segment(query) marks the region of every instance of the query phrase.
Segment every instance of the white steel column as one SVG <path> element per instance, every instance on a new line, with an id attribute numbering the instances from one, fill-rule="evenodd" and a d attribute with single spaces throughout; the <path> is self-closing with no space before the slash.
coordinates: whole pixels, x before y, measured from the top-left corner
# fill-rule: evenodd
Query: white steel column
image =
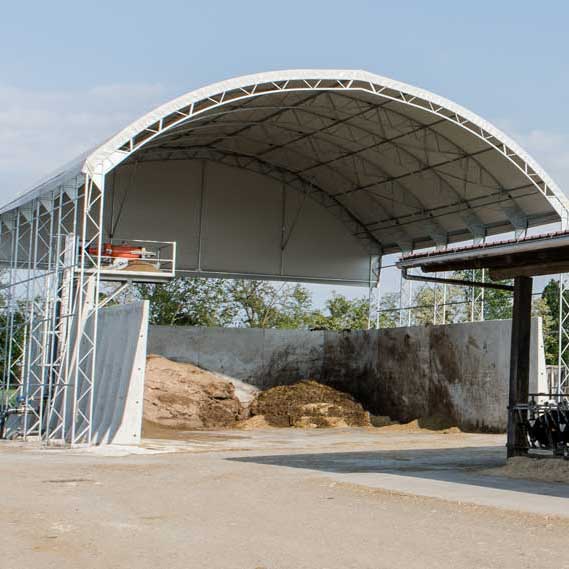
<path id="1" fill-rule="evenodd" d="M 367 329 L 379 329 L 380 325 L 381 288 L 380 286 L 381 282 L 382 256 L 370 256 L 370 275 L 369 284 L 368 307 L 368 316 Z"/>

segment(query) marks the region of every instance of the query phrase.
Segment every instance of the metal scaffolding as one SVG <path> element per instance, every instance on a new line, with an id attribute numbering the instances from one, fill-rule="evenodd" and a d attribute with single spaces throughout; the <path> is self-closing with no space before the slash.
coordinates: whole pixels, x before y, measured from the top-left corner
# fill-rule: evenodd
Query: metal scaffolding
<path id="1" fill-rule="evenodd" d="M 0 387 L 0 434 L 8 438 L 37 439 L 47 443 L 57 441 L 70 444 L 91 443 L 96 389 L 98 321 L 98 312 L 132 281 L 162 282 L 175 275 L 175 242 L 131 241 L 125 246 L 130 252 L 139 251 L 153 262 L 137 259 L 133 262 L 109 254 L 108 249 L 113 247 L 111 239 L 103 246 L 104 187 L 96 185 L 90 175 L 83 175 L 1 216 L 0 250 L 5 271 L 2 286 L 0 361 L 3 365 Z M 115 290 L 100 291 L 102 281 L 115 282 Z"/>
<path id="2" fill-rule="evenodd" d="M 103 203 L 103 191 L 95 185 L 90 177 L 85 175 L 31 201 L 2 216 L 1 249 L 7 271 L 7 281 L 3 284 L 2 329 L 2 382 L 0 386 L 0 412 L 6 413 L 3 427 L 5 436 L 36 437 L 44 441 L 59 440 L 71 443 L 90 442 L 94 384 L 97 322 L 97 304 L 100 276 L 100 255 L 87 252 L 91 247 L 100 252 Z"/>
<path id="3" fill-rule="evenodd" d="M 186 94 L 143 116 L 92 151 L 0 209 L 0 260 L 6 269 L 3 275 L 1 317 L 2 382 L 0 386 L 0 425 L 5 434 L 48 441 L 91 442 L 96 383 L 97 329 L 101 281 L 125 282 L 123 268 L 109 265 L 101 246 L 116 235 L 103 231 L 105 185 L 111 200 L 119 191 L 121 175 L 132 182 L 137 166 L 154 175 L 137 179 L 137 203 L 120 225 L 128 239 L 148 229 L 144 221 L 159 203 L 166 164 L 183 161 L 215 164 L 221 171 L 231 168 L 252 172 L 277 185 L 283 197 L 275 231 L 266 219 L 267 204 L 252 194 L 233 192 L 234 206 L 245 204 L 251 209 L 247 238 L 266 242 L 266 253 L 251 256 L 244 246 L 238 254 L 229 247 L 202 248 L 205 168 L 201 175 L 201 191 L 189 196 L 187 179 L 174 178 L 169 220 L 152 226 L 158 238 L 185 239 L 180 271 L 197 276 L 279 279 L 369 285 L 368 327 L 379 327 L 386 311 L 382 307 L 383 255 L 480 239 L 513 230 L 519 232 L 557 220 L 564 215 L 567 200 L 555 183 L 519 146 L 486 121 L 463 108 L 427 91 L 362 71 L 294 70 L 253 75 L 225 81 Z M 450 287 L 436 284 L 427 306 L 414 306 L 414 296 L 421 288 L 402 278 L 397 305 L 389 308 L 389 323 L 412 326 L 431 309 L 432 323 L 449 323 Z M 304 202 L 317 205 L 296 245 L 297 269 L 285 272 L 285 249 L 297 219 L 309 209 Z M 484 319 L 485 293 L 477 287 L 468 299 L 453 303 L 472 320 Z M 560 377 L 569 377 L 569 333 L 560 332 Z M 328 234 L 342 246 L 314 245 L 321 220 L 331 218 Z M 295 213 L 288 222 L 283 185 L 297 191 L 299 201 L 288 205 Z M 569 322 L 569 310 L 563 293 L 569 286 L 563 279 L 560 306 L 563 325 Z M 187 232 L 187 211 L 198 211 L 199 232 Z M 208 208 L 227 207 L 221 185 L 216 200 L 209 195 Z M 167 276 L 175 274 L 175 243 L 174 252 Z M 125 188 L 117 216 L 122 212 L 127 192 Z M 116 225 L 111 206 L 107 222 Z"/>
<path id="4" fill-rule="evenodd" d="M 569 393 L 569 274 L 561 274 L 559 277 L 559 315 L 558 313 L 559 324 L 557 332 L 558 338 L 558 360 L 557 373 L 555 377 L 555 384 L 552 391 L 560 395 Z"/>
<path id="5" fill-rule="evenodd" d="M 398 275 L 399 285 L 395 294 L 397 298 L 397 307 L 382 307 L 382 298 L 385 292 L 381 289 L 379 275 L 376 280 L 370 281 L 369 296 L 369 328 L 381 328 L 381 314 L 390 313 L 394 316 L 390 320 L 391 325 L 401 327 L 425 324 L 441 325 L 453 322 L 452 308 L 462 307 L 462 316 L 461 321 L 468 321 L 472 322 L 485 320 L 485 289 L 481 287 L 463 285 L 464 293 L 464 300 L 457 301 L 452 299 L 452 288 L 456 289 L 457 285 L 450 285 L 445 282 L 432 282 L 424 284 L 423 287 L 414 287 L 413 280 L 407 280 L 402 273 Z M 471 270 L 470 280 L 484 283 L 486 279 L 486 270 L 481 270 L 477 272 Z M 417 295 L 426 290 L 432 291 L 427 302 L 423 299 L 418 299 Z M 435 279 L 449 279 L 449 273 L 435 273 Z M 418 311 L 422 312 L 422 319 L 428 322 L 418 321 L 417 316 Z M 384 269 L 397 266 L 392 264 L 382 268 Z M 377 263 L 381 271 L 381 258 Z M 414 270 L 409 270 L 409 274 L 413 274 Z"/>

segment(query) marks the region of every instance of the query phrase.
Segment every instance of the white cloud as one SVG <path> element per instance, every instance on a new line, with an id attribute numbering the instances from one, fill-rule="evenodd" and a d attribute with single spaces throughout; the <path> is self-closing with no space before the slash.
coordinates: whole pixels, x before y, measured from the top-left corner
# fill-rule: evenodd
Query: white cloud
<path id="1" fill-rule="evenodd" d="M 569 195 L 569 134 L 565 134 L 540 130 L 533 130 L 521 136 L 520 142 L 536 159 L 565 192 Z"/>
<path id="2" fill-rule="evenodd" d="M 497 125 L 510 135 L 512 139 L 520 144 L 543 168 L 569 197 L 569 133 L 565 132 L 540 129 L 524 130 L 518 127 L 512 127 L 512 123 L 508 121 L 496 121 Z"/>
<path id="3" fill-rule="evenodd" d="M 111 135 L 145 112 L 169 98 L 166 88 L 159 84 L 121 84 L 115 85 L 103 85 L 84 90 L 77 89 L 63 90 L 30 90 L 0 85 L 0 202 L 31 185 L 40 178 Z"/>

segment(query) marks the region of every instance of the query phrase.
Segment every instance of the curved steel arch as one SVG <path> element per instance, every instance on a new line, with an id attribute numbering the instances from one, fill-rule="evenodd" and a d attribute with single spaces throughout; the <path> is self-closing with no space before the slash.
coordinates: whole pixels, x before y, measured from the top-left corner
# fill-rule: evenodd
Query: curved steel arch
<path id="1" fill-rule="evenodd" d="M 421 89 L 383 77 L 362 71 L 337 71 L 305 70 L 264 73 L 236 78 L 193 91 L 159 107 L 133 123 L 90 154 L 85 161 L 84 168 L 96 181 L 147 143 L 191 118 L 220 106 L 256 97 L 283 92 L 356 91 L 364 92 L 421 109 L 455 124 L 491 146 L 527 177 L 530 183 L 546 197 L 561 218 L 565 215 L 568 204 L 564 194 L 535 161 L 513 141 L 492 125 L 473 113 L 448 100 Z"/>
<path id="2" fill-rule="evenodd" d="M 423 111 L 457 126 L 468 134 L 484 142 L 486 147 L 502 156 L 528 180 L 528 184 L 543 195 L 557 217 L 566 220 L 569 203 L 562 192 L 537 163 L 513 141 L 492 125 L 473 113 L 450 101 L 419 88 L 363 71 L 343 70 L 294 70 L 264 73 L 240 77 L 218 83 L 190 92 L 159 107 L 135 121 L 103 144 L 79 158 L 73 163 L 31 190 L 23 194 L 0 209 L 0 213 L 11 210 L 46 192 L 51 191 L 82 172 L 100 187 L 104 187 L 104 176 L 150 142 L 191 120 L 233 103 L 242 104 L 246 101 L 268 95 L 295 93 L 341 93 L 358 92 L 377 97 L 386 102 L 393 102 Z"/>
<path id="3" fill-rule="evenodd" d="M 264 141 L 247 136 L 242 133 L 252 128 L 275 128 L 294 132 L 298 130 L 298 136 L 283 143 L 259 150 L 259 156 L 278 151 L 297 153 L 294 146 L 298 140 L 316 141 L 324 135 L 332 145 L 343 151 L 341 155 L 318 162 L 317 152 L 314 148 L 315 157 L 314 163 L 303 169 L 299 173 L 320 168 L 329 169 L 332 162 L 343 162 L 352 157 L 383 173 L 383 179 L 361 187 L 355 184 L 346 190 L 346 195 L 372 187 L 379 187 L 393 178 L 384 164 L 361 154 L 385 145 L 393 148 L 397 154 L 402 153 L 417 164 L 417 168 L 403 175 L 408 176 L 422 175 L 428 170 L 450 194 L 463 201 L 469 211 L 467 217 L 461 216 L 473 237 L 482 237 L 484 225 L 469 203 L 447 179 L 448 173 L 438 171 L 437 167 L 446 165 L 447 161 L 431 163 L 416 153 L 417 148 L 410 148 L 396 140 L 413 135 L 419 130 L 428 132 L 451 147 L 444 150 L 444 154 L 457 154 L 453 162 L 471 158 L 479 171 L 486 174 L 506 194 L 511 205 L 506 215 L 514 227 L 521 227 L 526 218 L 508 193 L 509 189 L 499 182 L 494 174 L 454 140 L 432 128 L 446 119 L 441 119 L 426 124 L 393 108 L 387 108 L 388 100 L 376 106 L 368 101 L 351 99 L 341 93 L 342 98 L 348 99 L 361 109 L 357 113 L 335 108 L 331 116 L 327 107 L 314 106 L 319 94 L 303 99 L 292 105 L 287 103 L 236 107 L 227 108 L 191 118 L 148 144 L 148 150 L 158 148 L 176 148 L 169 145 L 187 141 L 191 143 L 192 136 L 200 137 L 204 131 L 212 130 L 212 140 L 207 143 L 216 148 L 225 140 L 243 140 L 263 144 Z M 381 111 L 401 118 L 414 128 L 388 137 L 362 125 L 353 123 L 353 119 L 367 114 Z M 357 142 L 326 131 L 342 123 L 349 129 L 364 133 L 373 139 L 373 143 L 355 149 L 342 146 L 335 139 L 353 143 Z M 313 129 L 291 123 L 285 127 L 281 121 L 272 119 L 287 111 L 316 117 L 328 123 Z M 424 223 L 430 227 L 427 232 L 437 245 L 445 245 L 447 232 L 433 220 L 425 218 Z M 258 119 L 224 122 L 224 116 L 252 112 L 269 112 L 268 116 L 262 116 Z M 395 183 L 415 201 L 421 203 L 416 192 L 396 178 Z M 347 180 L 348 173 L 357 169 L 342 167 L 335 171 Z M 472 183 L 466 177 L 460 180 L 463 184 Z M 223 132 L 227 125 L 236 130 Z M 491 151 L 492 147 L 487 147 L 484 152 Z M 518 212 L 517 219 L 511 212 Z"/>

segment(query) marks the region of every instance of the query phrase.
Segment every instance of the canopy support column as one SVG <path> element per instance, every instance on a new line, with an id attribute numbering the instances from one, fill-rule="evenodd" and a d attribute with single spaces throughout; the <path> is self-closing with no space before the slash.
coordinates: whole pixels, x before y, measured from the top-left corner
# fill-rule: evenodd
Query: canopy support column
<path id="1" fill-rule="evenodd" d="M 370 258 L 369 290 L 368 288 L 368 316 L 367 329 L 380 329 L 381 287 L 382 255 L 377 256 L 373 255 Z"/>
<path id="2" fill-rule="evenodd" d="M 531 320 L 532 277 L 519 276 L 515 278 L 514 287 L 514 298 L 512 324 L 510 362 L 509 402 L 508 411 L 507 450 L 507 458 L 527 455 L 528 449 L 527 438 L 521 425 L 515 418 L 514 405 L 527 403 L 529 394 L 529 375 Z"/>

